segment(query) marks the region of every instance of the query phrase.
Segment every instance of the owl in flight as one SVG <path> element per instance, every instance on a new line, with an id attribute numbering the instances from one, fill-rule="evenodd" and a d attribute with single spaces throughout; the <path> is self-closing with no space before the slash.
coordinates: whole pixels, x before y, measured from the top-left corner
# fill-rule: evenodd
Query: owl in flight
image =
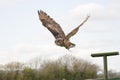
<path id="1" fill-rule="evenodd" d="M 39 18 L 43 25 L 44 26 L 52 33 L 55 38 L 55 44 L 59 46 L 64 47 L 69 50 L 69 49 L 74 47 L 76 45 L 74 43 L 70 42 L 70 38 L 76 34 L 81 26 L 88 20 L 89 16 L 87 16 L 87 17 L 79 26 L 72 30 L 69 34 L 65 35 L 64 31 L 62 29 L 59 24 L 54 21 L 51 17 L 47 15 L 44 11 L 40 10 L 41 11 L 38 11 Z"/>

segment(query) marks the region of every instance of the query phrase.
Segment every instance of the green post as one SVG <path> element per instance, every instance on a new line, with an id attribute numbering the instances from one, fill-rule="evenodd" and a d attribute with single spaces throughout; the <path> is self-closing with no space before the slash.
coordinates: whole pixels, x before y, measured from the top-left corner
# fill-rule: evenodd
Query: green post
<path id="1" fill-rule="evenodd" d="M 108 72 L 107 67 L 107 56 L 103 56 L 104 69 L 104 79 L 107 80 L 108 78 L 108 73 L 107 70 Z"/>
<path id="2" fill-rule="evenodd" d="M 93 57 L 103 57 L 104 69 L 104 80 L 108 80 L 108 74 L 107 70 L 108 72 L 107 67 L 107 56 L 118 55 L 119 55 L 119 52 L 107 52 L 103 53 L 95 53 L 90 55 Z"/>

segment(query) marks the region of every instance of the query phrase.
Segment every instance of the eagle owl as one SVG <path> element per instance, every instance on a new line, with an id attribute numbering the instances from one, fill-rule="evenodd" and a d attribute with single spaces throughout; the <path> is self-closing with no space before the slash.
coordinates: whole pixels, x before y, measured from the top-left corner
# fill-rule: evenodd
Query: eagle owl
<path id="1" fill-rule="evenodd" d="M 55 44 L 59 46 L 64 47 L 69 50 L 69 49 L 74 47 L 76 45 L 74 43 L 70 42 L 70 38 L 76 34 L 81 26 L 88 20 L 89 16 L 87 16 L 87 17 L 79 26 L 72 30 L 69 34 L 65 35 L 64 31 L 62 29 L 59 24 L 54 21 L 51 17 L 47 15 L 44 11 L 40 10 L 41 11 L 38 11 L 39 18 L 43 25 L 44 26 L 52 33 L 55 38 Z"/>

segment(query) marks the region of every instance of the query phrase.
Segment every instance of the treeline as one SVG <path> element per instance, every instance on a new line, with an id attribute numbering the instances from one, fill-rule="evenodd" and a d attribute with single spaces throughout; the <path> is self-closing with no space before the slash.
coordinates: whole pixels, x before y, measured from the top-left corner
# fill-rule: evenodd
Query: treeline
<path id="1" fill-rule="evenodd" d="M 36 58 L 32 60 L 28 63 L 13 62 L 3 65 L 0 66 L 0 80 L 82 80 L 90 78 L 96 78 L 98 77 L 97 74 L 100 69 L 99 68 L 96 64 L 92 64 L 91 62 L 79 59 L 75 57 L 71 56 L 64 56 L 56 60 L 44 60 L 40 58 Z"/>

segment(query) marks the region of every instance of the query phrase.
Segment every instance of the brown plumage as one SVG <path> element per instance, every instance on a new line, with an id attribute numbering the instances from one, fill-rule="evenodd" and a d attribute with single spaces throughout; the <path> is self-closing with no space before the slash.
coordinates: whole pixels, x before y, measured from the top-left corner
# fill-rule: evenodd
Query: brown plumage
<path id="1" fill-rule="evenodd" d="M 41 11 L 38 11 L 39 18 L 43 25 L 52 33 L 56 40 L 55 39 L 55 44 L 59 46 L 64 47 L 67 49 L 69 49 L 75 46 L 76 45 L 70 42 L 70 38 L 76 34 L 81 26 L 88 20 L 89 16 L 87 16 L 87 17 L 79 26 L 72 30 L 69 34 L 65 35 L 64 31 L 62 29 L 59 24 L 54 21 L 51 17 L 47 15 L 44 11 L 40 10 Z"/>

